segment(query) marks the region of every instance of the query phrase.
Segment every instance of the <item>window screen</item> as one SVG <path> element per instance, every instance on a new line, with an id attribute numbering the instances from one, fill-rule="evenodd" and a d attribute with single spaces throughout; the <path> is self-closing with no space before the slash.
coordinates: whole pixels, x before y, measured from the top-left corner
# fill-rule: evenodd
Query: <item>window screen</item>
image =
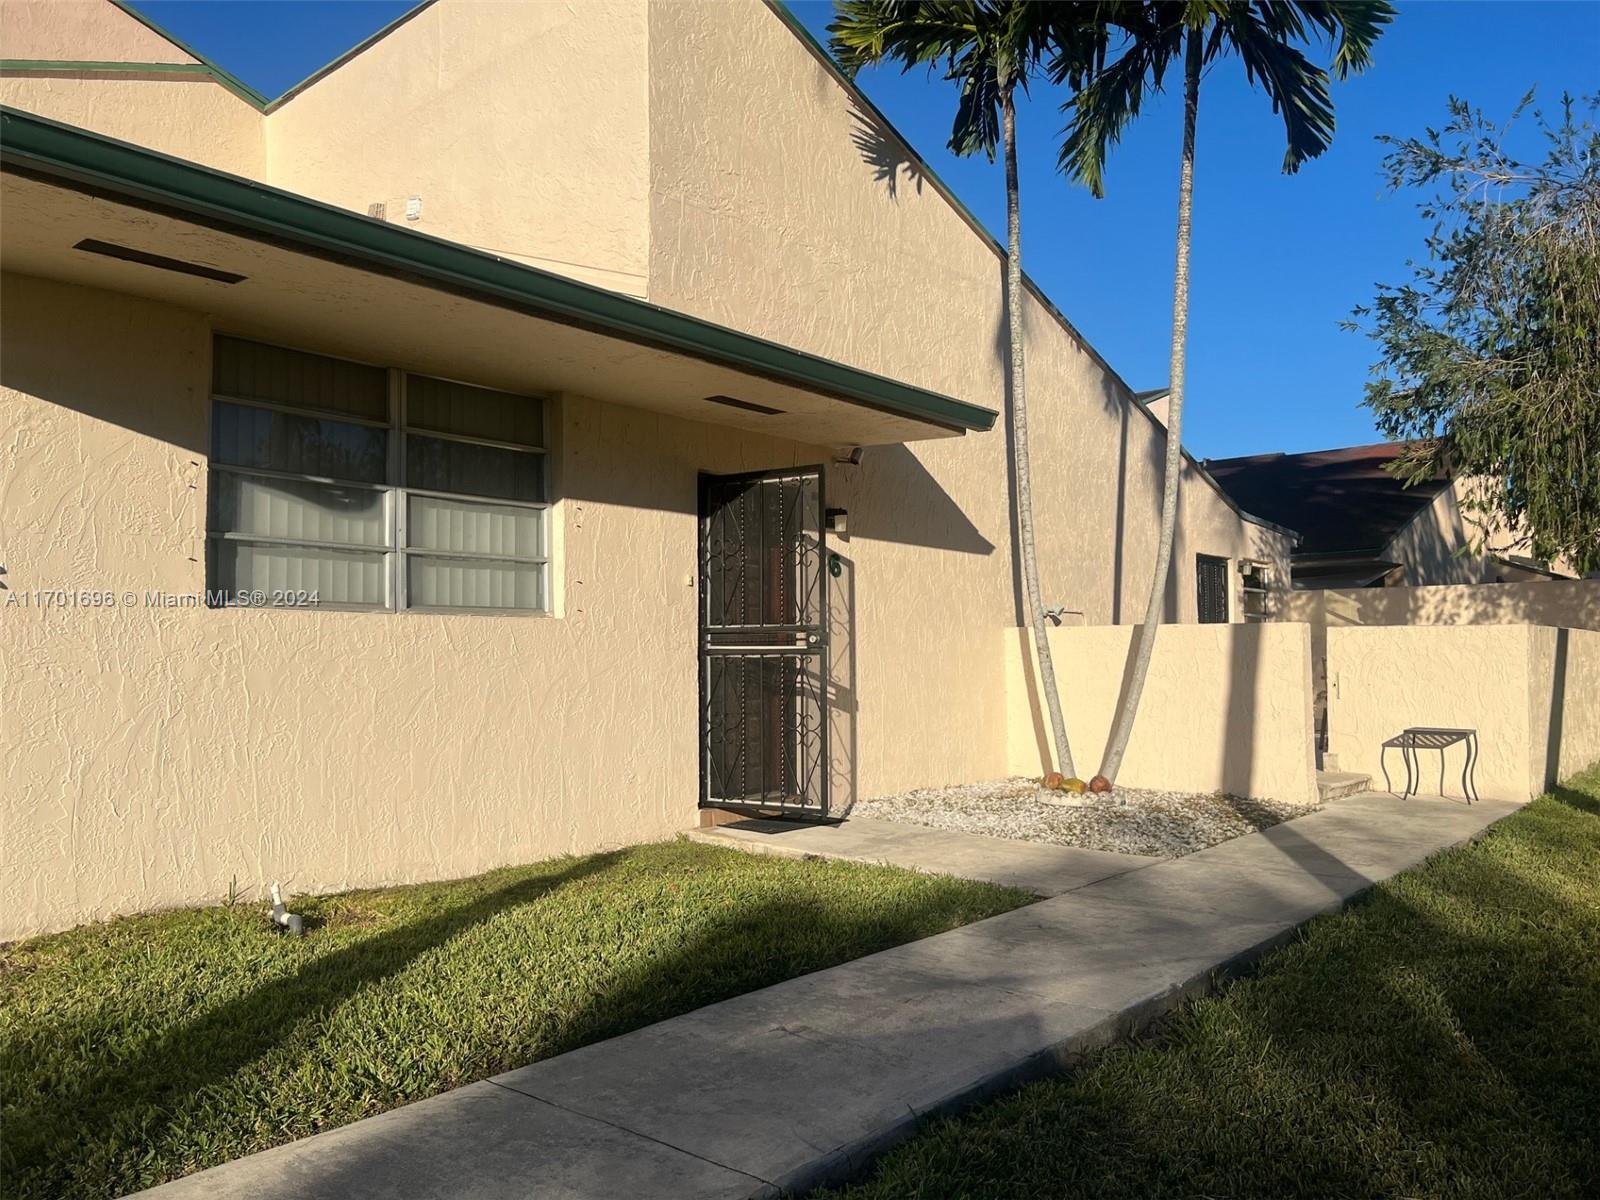
<path id="1" fill-rule="evenodd" d="M 311 604 L 320 607 L 547 611 L 549 604 L 544 404 L 542 400 L 220 336 L 214 348 L 211 460 L 208 513 L 209 585 L 213 604 Z"/>

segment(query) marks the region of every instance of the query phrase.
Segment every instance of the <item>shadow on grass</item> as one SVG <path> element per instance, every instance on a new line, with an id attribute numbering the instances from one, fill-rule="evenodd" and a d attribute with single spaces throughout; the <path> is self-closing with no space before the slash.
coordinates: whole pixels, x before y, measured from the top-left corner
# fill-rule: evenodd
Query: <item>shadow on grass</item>
<path id="1" fill-rule="evenodd" d="M 1551 789 L 1551 794 L 1560 802 L 1592 815 L 1600 816 L 1600 798 L 1569 786 L 1557 785 Z"/>
<path id="2" fill-rule="evenodd" d="M 1600 933 L 1600 828 L 1595 797 L 1570 789 L 1516 817 L 1486 844 L 1448 855 L 1377 889 L 1352 911 L 1325 918 L 1222 995 L 1177 1014 L 1153 1041 L 1113 1048 L 1070 1077 L 1035 1085 L 969 1117 L 942 1123 L 885 1159 L 874 1179 L 849 1194 L 877 1199 L 908 1197 L 1390 1196 L 1394 1195 L 1584 1197 L 1600 1170 Z"/>
<path id="3" fill-rule="evenodd" d="M 246 993 L 173 1028 L 130 1057 L 117 1057 L 112 1065 L 61 1082 L 60 1091 L 23 1099 L 8 1115 L 4 1171 L 16 1187 L 54 1175 L 74 1159 L 80 1163 L 132 1153 L 158 1140 L 176 1102 L 228 1079 L 327 1016 L 359 990 L 398 974 L 421 956 L 503 912 L 531 902 L 610 865 L 622 856 L 617 852 L 583 858 L 552 874 L 522 879 L 445 910 L 313 958 L 289 977 L 266 980 Z M 65 1181 L 56 1178 L 37 1194 L 58 1194 Z M 70 1144 L 63 1144 L 62 1131 L 74 1130 Z"/>
<path id="4" fill-rule="evenodd" d="M 191 1020 L 178 1003 L 147 1013 L 159 1026 L 140 1042 L 138 1005 L 91 1004 L 7 1046 L 8 1055 L 38 1056 L 25 1093 L 7 1095 L 6 1195 L 70 1197 L 119 1194 L 350 1121 L 730 997 L 1011 908 L 1023 895 L 956 880 L 868 878 L 866 867 L 761 860 L 683 843 L 652 846 L 551 865 L 533 878 L 484 879 L 467 895 L 415 892 L 397 927 L 375 927 L 358 941 L 295 954 L 296 944 L 266 943 L 283 954 L 259 968 L 248 958 L 266 937 L 215 910 L 190 915 L 191 957 L 161 962 L 174 987 L 199 988 Z M 325 915 L 329 935 L 385 910 L 356 896 L 308 902 L 307 915 Z M 160 931 L 123 927 L 109 955 L 132 977 Z M 359 1172 L 327 1195 L 416 1194 L 409 1182 L 374 1183 Z M 207 975 L 244 990 L 200 1012 Z M 94 989 L 112 977 L 101 952 L 76 979 Z M 331 1164 L 292 1186 L 299 1197 L 335 1168 Z M 207 921 L 235 934 L 230 944 L 207 941 Z M 432 1194 L 454 1195 L 460 1181 L 441 1177 Z M 417 1152 L 406 1145 L 388 1165 Z"/>

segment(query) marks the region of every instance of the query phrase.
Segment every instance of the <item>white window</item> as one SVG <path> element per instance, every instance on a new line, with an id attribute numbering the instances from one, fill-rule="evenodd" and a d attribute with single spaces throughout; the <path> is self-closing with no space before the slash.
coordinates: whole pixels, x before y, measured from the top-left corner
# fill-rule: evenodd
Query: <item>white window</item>
<path id="1" fill-rule="evenodd" d="M 218 604 L 314 604 L 318 607 L 381 609 L 549 611 L 545 404 L 533 398 L 219 336 L 214 343 L 208 585 Z"/>
<path id="2" fill-rule="evenodd" d="M 1270 619 L 1270 565 L 1262 562 L 1243 561 L 1239 564 L 1242 581 L 1243 607 L 1244 618 L 1248 621 L 1264 621 Z"/>

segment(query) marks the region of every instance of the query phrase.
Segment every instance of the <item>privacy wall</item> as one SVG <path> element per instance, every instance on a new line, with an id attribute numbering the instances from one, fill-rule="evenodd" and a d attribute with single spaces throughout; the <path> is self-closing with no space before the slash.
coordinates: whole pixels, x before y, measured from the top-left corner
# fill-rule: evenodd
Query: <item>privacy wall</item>
<path id="1" fill-rule="evenodd" d="M 1476 729 L 1480 748 L 1475 774 L 1478 793 L 1485 797 L 1524 801 L 1600 759 L 1600 632 L 1530 625 L 1487 625 L 1467 627 L 1431 626 L 1373 628 L 1337 627 L 1328 629 L 1329 748 L 1343 769 L 1367 772 L 1382 781 L 1382 744 L 1408 727 L 1427 726 Z M 1464 747 L 1450 748 L 1443 773 L 1445 794 L 1460 796 Z M 1439 789 L 1438 754 L 1426 751 L 1421 758 L 1424 792 Z M 1398 791 L 1406 773 L 1398 750 L 1387 753 L 1390 780 Z"/>
<path id="2" fill-rule="evenodd" d="M 1600 630 L 1600 580 L 1550 580 L 1530 582 L 1297 591 L 1288 593 L 1281 601 L 1281 619 L 1318 625 L 1349 626 L 1529 624 Z"/>
<path id="3" fill-rule="evenodd" d="M 1312 735 L 1310 643 L 1305 624 L 1163 625 L 1156 634 L 1153 657 L 1118 782 L 1128 786 L 1230 794 L 1305 803 L 1317 800 Z M 1127 673 L 1134 626 L 1060 627 L 1049 631 L 1077 773 L 1087 779 L 1098 769 Z M 1050 739 L 1032 664 L 1030 631 L 1008 630 L 1002 646 L 1008 667 L 1007 700 L 1010 762 L 1013 775 L 1037 775 L 1040 760 L 1050 760 Z"/>

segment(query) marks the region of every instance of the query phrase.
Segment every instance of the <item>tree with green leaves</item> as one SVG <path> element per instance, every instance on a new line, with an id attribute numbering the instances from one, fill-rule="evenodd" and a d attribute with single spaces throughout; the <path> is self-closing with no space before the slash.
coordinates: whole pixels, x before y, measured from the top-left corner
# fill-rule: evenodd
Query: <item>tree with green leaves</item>
<path id="1" fill-rule="evenodd" d="M 1096 5 L 1040 4 L 1016 0 L 843 0 L 830 27 L 832 52 L 848 73 L 886 61 L 940 71 L 958 86 L 959 100 L 948 147 L 959 156 L 983 152 L 993 161 L 998 147 L 1003 155 L 1007 205 L 1007 312 L 1011 365 L 1011 451 L 1015 488 L 1015 523 L 1040 675 L 1054 742 L 1057 769 L 1070 777 L 1074 768 L 1057 685 L 1041 592 L 1033 521 L 1025 378 L 1021 233 L 1015 116 L 1016 92 L 1024 91 L 1048 54 L 1064 81 L 1078 80 L 1104 48 L 1103 28 L 1078 19 Z"/>
<path id="2" fill-rule="evenodd" d="M 1521 158 L 1508 150 L 1533 99 L 1531 90 L 1505 124 L 1497 124 L 1462 100 L 1450 98 L 1448 123 L 1417 138 L 1381 138 L 1390 148 L 1383 165 L 1391 190 L 1421 189 L 1420 211 L 1432 224 L 1424 261 L 1407 263 L 1412 279 L 1401 286 L 1380 285 L 1374 304 L 1355 310 L 1382 353 L 1364 399 L 1387 438 L 1408 443 L 1392 469 L 1410 483 L 1451 473 L 1480 481 L 1464 494 L 1464 506 L 1479 513 L 1476 550 L 1528 549 L 1536 560 L 1564 560 L 1580 574 L 1600 570 L 1600 131 L 1594 124 L 1600 95 L 1579 101 L 1563 95 L 1559 120 L 1531 111 L 1543 157 Z"/>
<path id="3" fill-rule="evenodd" d="M 1341 79 L 1370 65 L 1372 47 L 1395 12 L 1388 0 L 1327 0 L 1321 3 L 1266 0 L 1149 0 L 1139 4 L 1095 4 L 1125 35 L 1114 60 L 1101 64 L 1063 108 L 1069 119 L 1058 161 L 1064 172 L 1103 197 L 1107 153 L 1139 113 L 1147 91 L 1160 91 L 1172 63 L 1182 59 L 1184 114 L 1180 165 L 1164 484 L 1159 538 L 1146 614 L 1134 640 L 1132 672 L 1094 784 L 1103 788 L 1115 780 L 1130 737 L 1163 608 L 1174 541 L 1181 470 L 1194 160 L 1200 84 L 1209 65 L 1237 57 L 1250 84 L 1261 87 L 1284 122 L 1287 146 L 1282 168 L 1289 174 L 1328 148 L 1334 132 L 1334 113 L 1328 90 L 1329 73 L 1308 59 L 1299 46 L 1334 42 L 1331 70 Z M 1056 79 L 1069 81 L 1082 73 L 1081 60 L 1069 56 L 1054 65 Z"/>

